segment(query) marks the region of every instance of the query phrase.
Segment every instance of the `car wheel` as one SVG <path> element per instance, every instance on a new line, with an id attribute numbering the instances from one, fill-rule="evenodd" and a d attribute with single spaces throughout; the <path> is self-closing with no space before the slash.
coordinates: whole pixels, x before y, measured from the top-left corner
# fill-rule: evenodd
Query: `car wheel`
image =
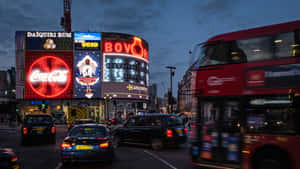
<path id="1" fill-rule="evenodd" d="M 152 139 L 151 142 L 151 148 L 156 151 L 161 150 L 163 147 L 163 143 L 161 139 Z"/>
<path id="2" fill-rule="evenodd" d="M 112 142 L 113 146 L 114 149 L 120 146 L 120 137 L 117 135 L 116 134 L 113 138 L 113 144 Z"/>
<path id="3" fill-rule="evenodd" d="M 258 169 L 283 169 L 283 168 L 287 169 L 291 168 L 289 166 L 289 161 L 286 156 L 285 156 L 279 151 L 269 150 L 265 150 L 261 152 L 254 156 L 253 161 L 253 168 Z"/>

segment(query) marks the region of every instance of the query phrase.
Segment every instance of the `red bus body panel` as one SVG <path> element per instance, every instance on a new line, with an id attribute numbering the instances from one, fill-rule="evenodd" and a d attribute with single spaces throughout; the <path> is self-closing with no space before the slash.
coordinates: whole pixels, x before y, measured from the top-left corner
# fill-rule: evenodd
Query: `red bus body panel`
<path id="1" fill-rule="evenodd" d="M 281 70 L 280 67 L 283 66 L 300 66 L 300 58 L 292 58 L 288 59 L 285 59 L 269 61 L 247 63 L 241 64 L 221 65 L 206 67 L 199 68 L 196 75 L 196 82 L 195 91 L 200 91 L 194 95 L 198 96 L 223 96 L 246 95 L 253 95 L 276 94 L 288 94 L 290 89 L 294 89 L 295 91 L 300 89 L 300 80 L 292 84 L 287 82 L 286 86 L 282 85 L 274 87 L 274 79 L 272 79 L 272 84 L 266 84 L 270 83 L 267 76 L 266 77 L 267 72 L 273 76 L 277 76 L 278 81 L 282 81 L 279 73 L 285 73 L 284 77 L 290 77 L 286 80 L 292 80 L 300 75 L 300 70 L 292 70 L 295 68 L 291 67 L 289 71 Z M 275 71 L 279 75 L 272 75 Z M 266 72 L 265 68 L 269 68 Z M 298 75 L 294 73 L 299 73 Z"/>

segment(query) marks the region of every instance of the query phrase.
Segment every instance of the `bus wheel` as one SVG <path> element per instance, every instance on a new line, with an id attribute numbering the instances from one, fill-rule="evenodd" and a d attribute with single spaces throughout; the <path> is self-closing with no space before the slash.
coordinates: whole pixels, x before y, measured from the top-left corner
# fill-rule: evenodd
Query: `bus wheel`
<path id="1" fill-rule="evenodd" d="M 256 155 L 254 156 L 253 161 L 253 167 L 251 168 L 258 169 L 290 169 L 289 165 L 290 165 L 286 155 L 281 151 L 278 150 L 278 151 L 270 149 L 267 149 L 260 152 Z"/>

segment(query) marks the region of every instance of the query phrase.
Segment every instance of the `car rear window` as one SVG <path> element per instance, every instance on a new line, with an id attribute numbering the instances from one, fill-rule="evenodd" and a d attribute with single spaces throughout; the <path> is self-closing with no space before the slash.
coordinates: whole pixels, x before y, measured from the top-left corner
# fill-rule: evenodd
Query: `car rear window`
<path id="1" fill-rule="evenodd" d="M 49 116 L 27 116 L 25 119 L 25 123 L 30 124 L 34 123 L 35 124 L 48 124 L 52 123 L 52 118 Z"/>
<path id="2" fill-rule="evenodd" d="M 73 137 L 105 137 L 107 135 L 106 131 L 104 127 L 76 127 L 70 132 L 70 136 Z"/>
<path id="3" fill-rule="evenodd" d="M 182 120 L 177 116 L 171 116 L 167 118 L 167 122 L 168 126 L 174 126 L 183 125 Z"/>
<path id="4" fill-rule="evenodd" d="M 92 120 L 77 120 L 79 121 L 75 121 L 74 124 L 83 124 L 92 123 L 96 123 Z"/>

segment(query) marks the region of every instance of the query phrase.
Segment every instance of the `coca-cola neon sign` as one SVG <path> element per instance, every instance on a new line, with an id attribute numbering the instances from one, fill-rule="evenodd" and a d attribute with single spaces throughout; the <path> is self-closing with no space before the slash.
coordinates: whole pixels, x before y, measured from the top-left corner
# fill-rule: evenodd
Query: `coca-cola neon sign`
<path id="1" fill-rule="evenodd" d="M 66 92 L 66 91 L 69 87 L 71 83 L 71 70 L 66 62 L 62 59 L 56 56 L 42 56 L 34 61 L 30 66 L 28 70 L 28 79 L 27 79 L 30 89 L 36 94 L 41 97 L 50 98 L 54 98 L 58 97 L 64 93 Z"/>
<path id="2" fill-rule="evenodd" d="M 103 42 L 103 52 L 106 53 L 123 53 L 132 55 L 139 58 L 143 59 L 147 61 L 149 60 L 148 51 L 148 50 L 143 44 L 141 39 L 137 37 L 133 37 L 133 39 L 131 43 L 118 41 L 108 41 L 108 40 Z"/>
<path id="3" fill-rule="evenodd" d="M 41 82 L 55 82 L 59 83 L 64 84 L 67 82 L 67 78 L 68 70 L 55 70 L 51 72 L 47 73 L 48 72 L 42 72 L 39 70 L 34 70 L 30 75 L 30 82 L 34 83 Z"/>

